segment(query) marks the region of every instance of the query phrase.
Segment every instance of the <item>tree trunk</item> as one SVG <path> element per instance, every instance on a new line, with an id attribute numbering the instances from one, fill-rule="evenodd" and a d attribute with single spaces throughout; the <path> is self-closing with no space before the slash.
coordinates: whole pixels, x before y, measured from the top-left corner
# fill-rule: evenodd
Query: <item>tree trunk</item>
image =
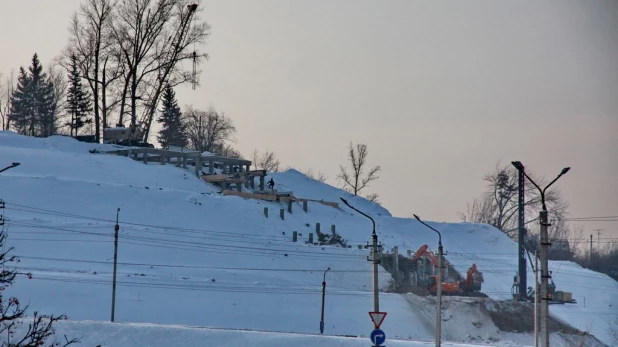
<path id="1" fill-rule="evenodd" d="M 102 75 L 101 95 L 102 111 L 102 117 L 103 129 L 102 136 L 104 140 L 105 138 L 105 128 L 108 126 L 107 121 L 107 114 L 106 95 L 106 91 L 107 87 L 106 82 L 106 70 L 107 58 L 103 66 Z M 99 142 L 98 139 L 98 135 L 97 138 L 97 142 Z M 97 124 L 97 128 L 98 130 L 98 126 Z"/>

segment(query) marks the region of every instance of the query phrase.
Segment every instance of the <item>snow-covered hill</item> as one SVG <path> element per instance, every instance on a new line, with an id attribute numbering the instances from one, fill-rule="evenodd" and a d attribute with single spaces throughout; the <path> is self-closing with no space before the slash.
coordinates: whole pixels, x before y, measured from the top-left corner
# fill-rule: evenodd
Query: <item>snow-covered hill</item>
<path id="1" fill-rule="evenodd" d="M 20 271 L 33 273 L 33 279 L 20 278 L 10 292 L 31 303 L 31 307 L 46 313 L 66 313 L 73 320 L 110 320 L 113 247 L 113 228 L 119 207 L 118 281 L 115 318 L 120 322 L 164 324 L 316 334 L 319 330 L 322 279 L 327 268 L 332 268 L 326 275 L 325 334 L 367 336 L 372 328 L 367 312 L 371 309 L 371 274 L 366 250 L 355 247 L 370 241 L 371 222 L 344 206 L 337 208 L 310 202 L 306 214 L 298 204 L 282 221 L 278 216 L 280 204 L 220 195 L 219 190 L 184 170 L 171 165 L 145 164 L 124 157 L 89 153 L 90 149 L 108 150 L 114 146 L 85 144 L 63 137 L 35 139 L 0 131 L 0 166 L 16 161 L 20 166 L 0 174 L 0 198 L 6 201 L 8 244 L 21 259 Z M 448 260 L 462 273 L 474 262 L 485 275 L 484 292 L 495 299 L 509 299 L 513 276 L 517 269 L 515 243 L 491 226 L 463 223 L 432 223 L 442 234 Z M 579 268 L 576 264 L 560 262 L 552 265 L 558 290 L 572 291 L 579 304 L 551 308 L 552 314 L 583 330 L 588 330 L 610 346 L 609 321 L 616 316 L 618 284 L 605 276 Z M 436 235 L 413 219 L 393 218 L 385 208 L 291 171 L 273 174 L 278 190 L 291 191 L 298 197 L 336 202 L 342 196 L 356 207 L 375 217 L 380 242 L 388 249 L 393 246 L 414 251 L 423 244 L 436 245 Z M 425 316 L 413 307 L 404 296 L 392 293 L 380 293 L 380 309 L 389 313 L 382 327 L 388 338 L 432 341 L 434 333 Z M 352 248 L 322 247 L 303 244 L 310 232 L 315 232 L 317 222 L 325 233 L 335 224 L 337 233 L 348 239 Z M 494 331 L 483 337 L 495 345 L 516 345 L 533 340 L 522 333 L 519 337 Z M 385 288 L 391 276 L 381 269 L 380 284 Z M 422 206 L 414 206 L 410 212 L 423 216 Z M 469 341 L 465 336 L 447 335 L 453 340 Z M 299 232 L 299 242 L 292 243 L 292 231 Z M 262 213 L 265 206 L 271 211 L 268 218 Z M 589 286 L 599 289 L 592 296 Z M 112 346 L 125 346 L 119 341 Z"/>

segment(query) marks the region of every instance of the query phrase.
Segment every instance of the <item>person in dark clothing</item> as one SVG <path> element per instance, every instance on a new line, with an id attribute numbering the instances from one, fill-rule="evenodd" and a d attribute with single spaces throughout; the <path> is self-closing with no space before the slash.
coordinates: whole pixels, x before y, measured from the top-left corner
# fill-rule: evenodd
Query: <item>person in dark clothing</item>
<path id="1" fill-rule="evenodd" d="M 272 178 L 268 181 L 268 185 L 269 189 L 273 190 L 274 188 L 275 183 L 273 178 Z"/>

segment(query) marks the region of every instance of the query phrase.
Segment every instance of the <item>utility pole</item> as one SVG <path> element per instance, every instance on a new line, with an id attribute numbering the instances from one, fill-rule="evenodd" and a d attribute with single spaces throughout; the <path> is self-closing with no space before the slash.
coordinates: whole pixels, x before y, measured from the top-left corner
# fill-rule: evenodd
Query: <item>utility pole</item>
<path id="1" fill-rule="evenodd" d="M 114 322 L 115 316 L 115 302 L 116 286 L 117 254 L 118 240 L 118 236 L 119 228 L 118 219 L 120 208 L 118 208 L 117 213 L 116 224 L 114 228 L 115 233 L 114 236 L 114 254 L 113 277 L 112 299 L 111 316 L 111 322 Z"/>
<path id="2" fill-rule="evenodd" d="M 538 265 L 539 267 L 538 251 L 535 251 L 535 262 L 534 273 L 535 277 L 534 282 L 535 287 L 534 292 L 534 347 L 538 347 L 538 297 L 539 299 L 538 293 L 539 289 L 538 282 Z"/>
<path id="3" fill-rule="evenodd" d="M 550 245 L 548 238 L 548 228 L 549 224 L 547 218 L 548 212 L 544 208 L 539 214 L 540 222 L 541 246 L 541 297 L 541 339 L 542 347 L 549 347 L 548 316 L 548 281 L 550 277 L 548 269 L 548 248 Z"/>
<path id="4" fill-rule="evenodd" d="M 441 347 L 441 323 L 442 319 L 441 315 L 442 297 L 441 298 L 442 290 L 443 256 L 443 248 L 441 242 L 439 242 L 438 249 L 438 270 L 437 293 L 437 304 L 436 327 L 437 330 L 436 335 L 436 340 L 435 347 Z"/>
<path id="5" fill-rule="evenodd" d="M 435 347 L 441 347 L 441 323 L 442 319 L 441 312 L 442 300 L 441 296 L 442 290 L 442 284 L 443 252 L 443 248 L 441 240 L 441 233 L 436 229 L 432 227 L 424 222 L 415 214 L 412 215 L 421 223 L 438 234 L 439 238 L 438 249 L 438 259 L 437 284 L 436 323 L 436 328 Z"/>
<path id="6" fill-rule="evenodd" d="M 374 312 L 380 312 L 379 307 L 379 302 L 378 279 L 378 266 L 379 262 L 378 249 L 378 244 L 377 235 L 374 230 L 372 237 L 372 248 L 371 257 L 370 261 L 372 261 L 373 271 L 373 300 Z"/>
<path id="7" fill-rule="evenodd" d="M 326 274 L 330 269 L 330 267 L 328 267 L 324 274 L 322 285 L 322 300 L 321 313 L 320 330 L 320 334 L 323 334 L 324 328 L 324 318 L 325 298 L 325 293 L 326 285 L 325 278 Z"/>
<path id="8" fill-rule="evenodd" d="M 540 257 L 541 255 L 541 339 L 541 347 L 549 347 L 549 331 L 548 327 L 549 319 L 549 306 L 548 302 L 550 299 L 548 295 L 548 282 L 551 277 L 548 270 L 548 247 L 552 244 L 549 242 L 548 235 L 548 212 L 545 200 L 545 191 L 562 176 L 568 172 L 571 168 L 567 167 L 562 170 L 560 174 L 544 188 L 542 190 L 524 171 L 524 174 L 528 179 L 540 192 L 542 205 L 542 209 L 539 214 L 540 226 L 541 248 Z"/>
<path id="9" fill-rule="evenodd" d="M 601 231 L 605 230 L 603 229 L 594 229 L 594 231 L 597 231 L 597 249 L 600 250 L 600 237 Z"/>
<path id="10" fill-rule="evenodd" d="M 589 263 L 591 267 L 592 265 L 592 254 L 593 240 L 593 236 L 594 235 L 590 234 L 590 244 L 589 259 Z"/>
<path id="11" fill-rule="evenodd" d="M 597 248 L 599 255 L 600 253 L 600 237 L 601 231 L 605 230 L 603 229 L 595 229 L 597 232 Z M 601 268 L 600 259 L 601 259 L 600 255 L 597 259 L 597 269 L 600 270 Z"/>

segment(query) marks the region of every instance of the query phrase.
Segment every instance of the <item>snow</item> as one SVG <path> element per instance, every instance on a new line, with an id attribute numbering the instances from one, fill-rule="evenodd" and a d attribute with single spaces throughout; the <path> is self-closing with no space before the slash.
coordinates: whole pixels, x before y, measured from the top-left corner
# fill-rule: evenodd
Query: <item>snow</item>
<path id="1" fill-rule="evenodd" d="M 370 340 L 365 337 L 321 336 L 314 334 L 282 333 L 189 327 L 185 326 L 166 326 L 147 324 L 108 323 L 92 321 L 70 321 L 58 323 L 57 328 L 57 335 L 64 335 L 81 337 L 80 343 L 89 346 L 101 345 L 99 346 L 128 347 L 142 346 L 157 347 L 180 346 L 194 346 L 207 347 L 211 346 L 258 347 L 320 346 L 327 347 L 364 347 L 370 344 Z M 387 346 L 400 347 L 420 347 L 433 346 L 434 342 L 404 341 L 390 339 Z M 479 347 L 482 345 L 456 344 L 446 342 L 441 344 L 446 347 Z"/>
<path id="2" fill-rule="evenodd" d="M 5 199 L 9 247 L 14 247 L 13 254 L 20 256 L 19 271 L 33 273 L 32 281 L 21 276 L 10 290 L 42 313 L 65 313 L 71 318 L 61 328 L 86 336 L 109 336 L 108 346 L 132 346 L 151 335 L 161 345 L 204 345 L 198 340 L 220 341 L 236 346 L 286 345 L 354 346 L 366 343 L 372 327 L 368 312 L 372 309 L 371 273 L 366 250 L 356 248 L 370 241 L 371 222 L 341 203 L 340 197 L 375 218 L 377 233 L 386 250 L 398 245 L 401 254 L 427 244 L 433 249 L 438 236 L 415 220 L 394 217 L 381 206 L 309 178 L 295 170 L 268 174 L 275 179 L 277 191 L 292 191 L 295 197 L 338 202 L 339 209 L 312 201 L 306 214 L 299 203 L 281 220 L 278 213 L 283 204 L 219 195 L 219 189 L 194 176 L 190 167 L 186 170 L 171 165 L 145 164 L 120 156 L 88 153 L 90 149 L 113 150 L 119 146 L 82 143 L 70 138 L 55 136 L 42 140 L 0 131 L 0 157 L 5 163 L 20 162 L 20 166 L 0 173 L 0 198 Z M 448 261 L 462 274 L 475 262 L 484 275 L 483 292 L 496 299 L 511 299 L 511 287 L 517 268 L 517 244 L 491 226 L 466 223 L 427 223 L 440 230 Z M 557 290 L 571 291 L 578 304 L 550 306 L 551 314 L 576 327 L 589 331 L 608 345 L 613 344 L 608 330 L 610 319 L 616 317 L 618 284 L 607 277 L 567 262 L 551 262 Z M 431 341 L 434 336 L 435 312 L 423 311 L 405 295 L 380 292 L 380 310 L 389 312 L 382 326 L 389 346 L 421 346 L 420 342 L 406 344 L 393 339 Z M 325 233 L 335 224 L 337 230 L 353 248 L 305 245 L 309 232 L 315 232 L 317 222 Z M 118 278 L 115 319 L 122 325 L 102 323 L 110 318 L 114 223 L 119 208 Z M 533 342 L 529 334 L 512 335 L 488 329 L 473 340 L 498 346 L 520 345 Z M 326 277 L 325 334 L 364 336 L 360 339 L 312 336 L 319 331 L 323 271 L 330 267 Z M 445 330 L 443 339 L 453 341 L 473 341 L 465 337 L 472 334 L 459 324 Z M 379 286 L 384 289 L 392 277 L 380 267 Z M 272 331 L 280 334 L 216 330 L 212 328 Z M 444 316 L 460 316 L 459 309 L 445 309 Z M 292 231 L 299 232 L 299 243 L 292 243 Z M 265 206 L 272 211 L 267 219 L 262 212 Z M 210 327 L 212 329 L 195 329 L 178 325 Z M 422 206 L 413 212 L 422 216 Z M 535 277 L 529 268 L 528 279 Z M 184 332 L 176 336 L 171 330 Z"/>

